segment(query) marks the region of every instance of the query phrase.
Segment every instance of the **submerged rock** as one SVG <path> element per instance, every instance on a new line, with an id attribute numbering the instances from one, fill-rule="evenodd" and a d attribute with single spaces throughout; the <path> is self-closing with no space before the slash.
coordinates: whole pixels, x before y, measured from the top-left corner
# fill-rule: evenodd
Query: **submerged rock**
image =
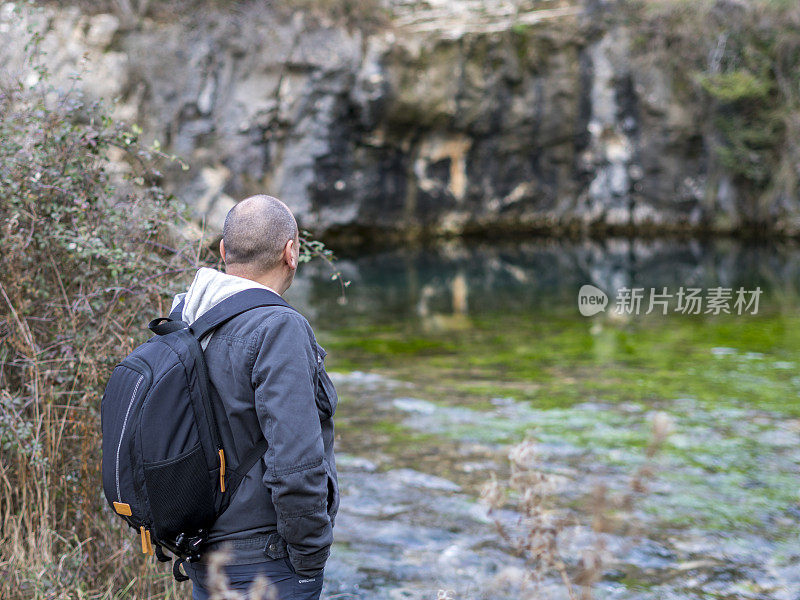
<path id="1" fill-rule="evenodd" d="M 396 469 L 388 472 L 387 475 L 391 480 L 407 485 L 434 490 L 447 491 L 451 491 L 455 492 L 461 490 L 461 486 L 451 481 L 432 475 L 409 469 Z"/>

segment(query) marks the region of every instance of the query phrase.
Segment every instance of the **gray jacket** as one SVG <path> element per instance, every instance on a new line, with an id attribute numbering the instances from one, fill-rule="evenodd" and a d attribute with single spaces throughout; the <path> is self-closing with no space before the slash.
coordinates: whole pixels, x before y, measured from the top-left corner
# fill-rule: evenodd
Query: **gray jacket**
<path id="1" fill-rule="evenodd" d="M 205 355 L 217 408 L 225 411 L 218 420 L 230 464 L 236 464 L 261 435 L 267 439 L 268 449 L 262 460 L 253 467 L 210 532 L 208 549 L 214 549 L 224 542 L 233 547 L 232 563 L 257 562 L 267 555 L 273 558 L 288 555 L 294 569 L 301 575 L 312 576 L 324 567 L 333 539 L 332 530 L 339 503 L 338 484 L 333 447 L 334 437 L 333 417 L 338 401 L 336 391 L 324 367 L 325 350 L 318 344 L 307 320 L 292 309 L 278 306 L 256 308 L 233 319 L 216 330 L 206 346 Z"/>

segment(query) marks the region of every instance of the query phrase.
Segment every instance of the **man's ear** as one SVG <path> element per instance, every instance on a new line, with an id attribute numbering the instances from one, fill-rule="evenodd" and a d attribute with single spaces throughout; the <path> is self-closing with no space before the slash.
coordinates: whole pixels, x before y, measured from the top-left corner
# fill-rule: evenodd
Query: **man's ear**
<path id="1" fill-rule="evenodd" d="M 297 261 L 295 257 L 294 251 L 295 247 L 295 240 L 289 239 L 284 247 L 283 256 L 283 260 L 291 270 L 297 270 Z"/>
<path id="2" fill-rule="evenodd" d="M 224 244 L 224 240 L 220 240 L 219 248 L 221 257 L 224 263 L 226 260 L 226 256 Z"/>

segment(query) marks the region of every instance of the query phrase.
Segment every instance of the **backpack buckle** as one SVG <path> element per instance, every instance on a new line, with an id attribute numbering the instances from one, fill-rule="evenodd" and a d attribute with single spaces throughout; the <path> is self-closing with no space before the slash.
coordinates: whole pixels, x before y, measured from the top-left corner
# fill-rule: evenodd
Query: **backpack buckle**
<path id="1" fill-rule="evenodd" d="M 200 556 L 200 548 L 206 540 L 208 535 L 206 531 L 202 529 L 194 536 L 188 536 L 184 533 L 180 533 L 175 540 L 175 553 L 182 556 L 186 556 L 191 561 L 199 560 Z"/>

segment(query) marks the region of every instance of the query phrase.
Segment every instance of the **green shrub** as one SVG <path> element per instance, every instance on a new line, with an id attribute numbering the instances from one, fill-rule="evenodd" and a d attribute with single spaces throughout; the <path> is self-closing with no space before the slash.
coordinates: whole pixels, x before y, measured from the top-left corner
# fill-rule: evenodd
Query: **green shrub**
<path id="1" fill-rule="evenodd" d="M 770 79 L 763 77 L 759 78 L 746 70 L 740 69 L 729 72 L 708 74 L 702 73 L 698 78 L 702 87 L 707 93 L 720 102 L 731 103 L 745 101 L 757 101 L 766 99 L 773 88 L 773 83 Z"/>

